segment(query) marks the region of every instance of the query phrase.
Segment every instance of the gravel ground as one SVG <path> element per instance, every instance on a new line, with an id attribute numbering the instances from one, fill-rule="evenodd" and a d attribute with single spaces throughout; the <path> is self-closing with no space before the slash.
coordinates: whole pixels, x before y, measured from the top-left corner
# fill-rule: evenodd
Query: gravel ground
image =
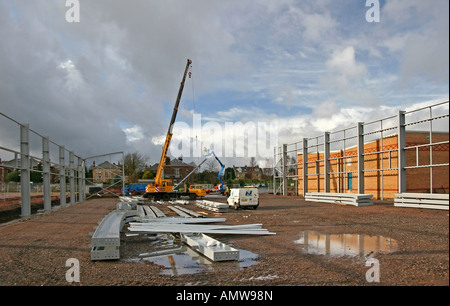
<path id="1" fill-rule="evenodd" d="M 371 207 L 360 207 L 310 202 L 298 197 L 287 197 L 262 194 L 259 208 L 255 210 L 231 210 L 219 216 L 227 218 L 225 224 L 246 224 L 261 223 L 263 227 L 277 234 L 264 236 L 238 235 L 214 235 L 216 239 L 241 250 L 242 259 L 237 262 L 222 262 L 210 263 L 201 257 L 196 260 L 185 253 L 156 258 L 140 258 L 139 254 L 152 251 L 153 245 L 165 242 L 146 235 L 127 237 L 123 232 L 120 249 L 121 259 L 112 261 L 90 261 L 90 238 L 89 233 L 94 231 L 93 227 L 108 213 L 116 207 L 117 198 L 105 198 L 93 199 L 48 213 L 37 215 L 27 220 L 18 220 L 0 225 L 0 286 L 29 285 L 35 286 L 96 285 L 177 285 L 181 286 L 194 285 L 220 286 L 225 285 L 262 286 L 380 286 L 449 286 L 449 212 L 445 211 L 393 207 L 392 202 L 376 202 Z M 66 281 L 66 261 L 70 258 L 78 258 L 80 267 L 80 281 L 72 284 Z M 379 282 L 369 282 L 366 276 L 375 266 L 365 265 L 371 257 L 379 262 Z M 327 254 L 313 247 L 324 244 L 317 243 L 316 235 L 327 236 L 332 243 Z M 207 213 L 210 218 L 218 215 L 189 203 L 186 208 Z M 350 255 L 350 249 L 355 245 L 362 245 L 363 239 L 365 248 L 358 250 L 356 255 Z M 175 214 L 163 205 L 157 206 L 170 217 Z M 309 247 L 303 238 L 305 231 L 309 233 Z M 372 247 L 373 240 L 387 249 Z M 339 243 L 346 243 L 340 250 Z M 222 203 L 226 198 L 219 198 Z"/>

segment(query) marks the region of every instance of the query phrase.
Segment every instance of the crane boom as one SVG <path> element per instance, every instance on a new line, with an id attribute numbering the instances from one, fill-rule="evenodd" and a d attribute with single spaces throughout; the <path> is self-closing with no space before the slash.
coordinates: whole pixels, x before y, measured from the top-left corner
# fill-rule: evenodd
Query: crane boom
<path id="1" fill-rule="evenodd" d="M 162 152 L 160 160 L 155 178 L 155 184 L 158 186 L 162 186 L 162 174 L 164 169 L 167 153 L 173 134 L 172 132 L 175 121 L 177 114 L 183 90 L 186 77 L 189 67 L 193 62 L 189 59 L 188 59 L 179 90 L 175 105 L 173 111 L 171 120 L 169 126 Z"/>

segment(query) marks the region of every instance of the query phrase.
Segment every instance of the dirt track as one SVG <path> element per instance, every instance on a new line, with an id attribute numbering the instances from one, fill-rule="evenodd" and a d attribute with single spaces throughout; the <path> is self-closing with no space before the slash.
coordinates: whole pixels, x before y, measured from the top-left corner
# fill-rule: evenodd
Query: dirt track
<path id="1" fill-rule="evenodd" d="M 195 263 L 197 270 L 184 274 L 178 263 L 169 268 L 141 258 L 138 254 L 151 251 L 149 236 L 121 237 L 121 259 L 116 261 L 91 261 L 89 245 L 93 228 L 107 213 L 115 208 L 118 200 L 114 198 L 94 199 L 31 218 L 0 225 L 0 285 L 182 285 L 245 285 L 259 286 L 274 285 L 322 285 L 329 286 L 352 285 L 360 286 L 388 285 L 449 285 L 449 212 L 443 211 L 393 207 L 392 203 L 377 202 L 371 207 L 359 207 L 309 202 L 297 197 L 285 197 L 262 194 L 260 207 L 256 210 L 230 210 L 220 216 L 227 219 L 226 224 L 239 224 L 262 223 L 263 227 L 277 234 L 272 236 L 215 235 L 218 240 L 231 244 L 244 253 L 258 256 L 238 262 L 223 262 L 208 264 Z M 80 283 L 70 283 L 66 281 L 66 261 L 70 258 L 77 258 L 80 264 Z M 369 258 L 374 258 L 379 262 L 380 282 L 367 282 L 366 273 L 371 267 L 365 265 Z M 190 204 L 185 207 L 195 211 L 207 212 L 211 218 L 214 214 Z M 371 248 L 374 242 L 388 248 L 381 252 L 375 247 Z M 173 215 L 172 211 L 162 205 L 157 206 L 168 215 Z M 359 246 L 358 254 L 352 255 L 350 251 L 355 243 Z M 310 248 L 304 239 L 306 230 L 309 234 Z M 327 239 L 317 243 L 318 236 Z M 339 241 L 344 244 L 340 252 Z M 348 256 L 341 256 L 342 249 Z M 183 259 L 174 256 L 175 261 Z M 316 245 L 324 248 L 314 249 Z"/>

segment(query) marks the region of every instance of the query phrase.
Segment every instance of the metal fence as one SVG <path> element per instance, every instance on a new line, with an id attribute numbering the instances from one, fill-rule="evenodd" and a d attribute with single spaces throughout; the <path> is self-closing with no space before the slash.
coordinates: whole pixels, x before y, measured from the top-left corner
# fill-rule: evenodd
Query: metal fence
<path id="1" fill-rule="evenodd" d="M 0 203 L 19 198 L 21 207 L 21 217 L 27 217 L 31 215 L 31 199 L 37 196 L 42 197 L 44 211 L 51 211 L 52 196 L 58 196 L 61 206 L 83 202 L 86 198 L 86 185 L 92 184 L 92 180 L 86 178 L 87 161 L 96 158 L 105 158 L 122 152 L 106 154 L 93 157 L 84 158 L 36 131 L 30 128 L 28 124 L 23 124 L 0 112 Z M 6 183 L 6 176 L 12 172 L 17 172 L 20 177 L 20 183 Z M 124 181 L 124 172 L 122 167 L 119 176 L 123 187 Z M 43 183 L 33 181 L 36 177 Z"/>
<path id="2" fill-rule="evenodd" d="M 408 111 L 400 111 L 395 115 L 369 122 L 360 122 L 345 129 L 329 132 L 310 138 L 304 138 L 298 142 L 285 144 L 274 148 L 273 193 L 285 195 L 304 195 L 308 192 L 363 193 L 373 194 L 377 199 L 393 198 L 395 193 L 401 193 L 419 190 L 429 193 L 448 193 L 449 145 L 448 133 L 449 101 L 448 101 Z"/>

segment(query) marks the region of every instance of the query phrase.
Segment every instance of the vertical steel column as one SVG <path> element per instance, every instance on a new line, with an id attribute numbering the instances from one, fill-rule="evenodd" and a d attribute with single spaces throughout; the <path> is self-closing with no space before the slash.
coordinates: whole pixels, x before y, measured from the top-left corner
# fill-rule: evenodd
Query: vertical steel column
<path id="1" fill-rule="evenodd" d="M 51 199 L 50 176 L 50 166 L 49 143 L 49 138 L 47 137 L 43 137 L 42 140 L 42 145 L 43 167 L 43 185 L 44 207 L 44 211 L 49 212 L 47 211 L 51 211 Z"/>
<path id="2" fill-rule="evenodd" d="M 357 126 L 357 154 L 358 180 L 358 193 L 360 194 L 364 194 L 365 190 L 364 181 L 364 134 L 363 136 L 364 130 L 364 126 L 362 122 L 359 122 Z"/>
<path id="3" fill-rule="evenodd" d="M 433 165 L 433 152 L 432 154 L 433 148 L 432 144 L 433 142 L 433 125 L 432 109 L 433 108 L 429 107 L 429 130 L 430 128 L 429 135 L 429 144 L 430 144 L 428 148 L 429 148 L 429 165 Z M 431 166 L 432 167 L 428 167 L 429 171 L 430 185 L 430 192 L 432 195 L 433 191 L 433 167 Z"/>
<path id="4" fill-rule="evenodd" d="M 330 134 L 329 132 L 325 132 L 324 137 L 324 192 L 329 193 L 330 191 Z"/>
<path id="5" fill-rule="evenodd" d="M 398 116 L 398 193 L 406 192 L 406 168 L 405 170 L 406 162 L 406 153 L 405 146 L 406 148 L 405 117 L 405 111 L 399 111 Z"/>
<path id="6" fill-rule="evenodd" d="M 308 167 L 307 163 L 308 157 L 308 140 L 307 138 L 303 138 L 303 145 L 302 149 L 303 161 L 302 160 L 303 168 L 303 174 L 302 172 L 303 180 L 303 196 L 305 196 L 308 191 Z"/>
<path id="7" fill-rule="evenodd" d="M 80 156 L 79 158 L 78 156 L 78 165 L 77 169 L 78 175 L 78 196 L 79 194 L 78 200 L 79 202 L 83 202 L 84 201 L 83 182 L 83 161 Z"/>
<path id="8" fill-rule="evenodd" d="M 282 148 L 282 158 L 283 184 L 283 194 L 285 197 L 288 193 L 287 172 L 287 144 L 283 144 Z"/>
<path id="9" fill-rule="evenodd" d="M 274 153 L 273 166 L 272 164 L 273 169 L 272 174 L 273 172 L 273 194 L 276 195 L 276 153 L 277 147 L 274 147 Z"/>
<path id="10" fill-rule="evenodd" d="M 124 164 L 125 159 L 124 161 L 125 156 L 124 158 L 124 154 L 122 151 L 122 162 L 123 160 L 122 167 L 122 190 L 125 190 L 125 172 L 124 165 L 125 163 Z"/>
<path id="11" fill-rule="evenodd" d="M 60 191 L 60 205 L 65 207 L 66 203 L 66 185 L 65 164 L 65 151 L 64 146 L 60 146 L 59 149 L 59 165 Z"/>
<path id="12" fill-rule="evenodd" d="M 29 124 L 20 125 L 20 145 L 21 161 L 20 170 L 21 192 L 21 217 L 27 217 L 31 215 L 30 187 L 29 147 Z"/>
<path id="13" fill-rule="evenodd" d="M 74 152 L 70 151 L 69 154 L 69 179 L 70 199 L 70 204 L 74 204 L 76 202 L 75 197 L 75 190 L 74 165 Z"/>

